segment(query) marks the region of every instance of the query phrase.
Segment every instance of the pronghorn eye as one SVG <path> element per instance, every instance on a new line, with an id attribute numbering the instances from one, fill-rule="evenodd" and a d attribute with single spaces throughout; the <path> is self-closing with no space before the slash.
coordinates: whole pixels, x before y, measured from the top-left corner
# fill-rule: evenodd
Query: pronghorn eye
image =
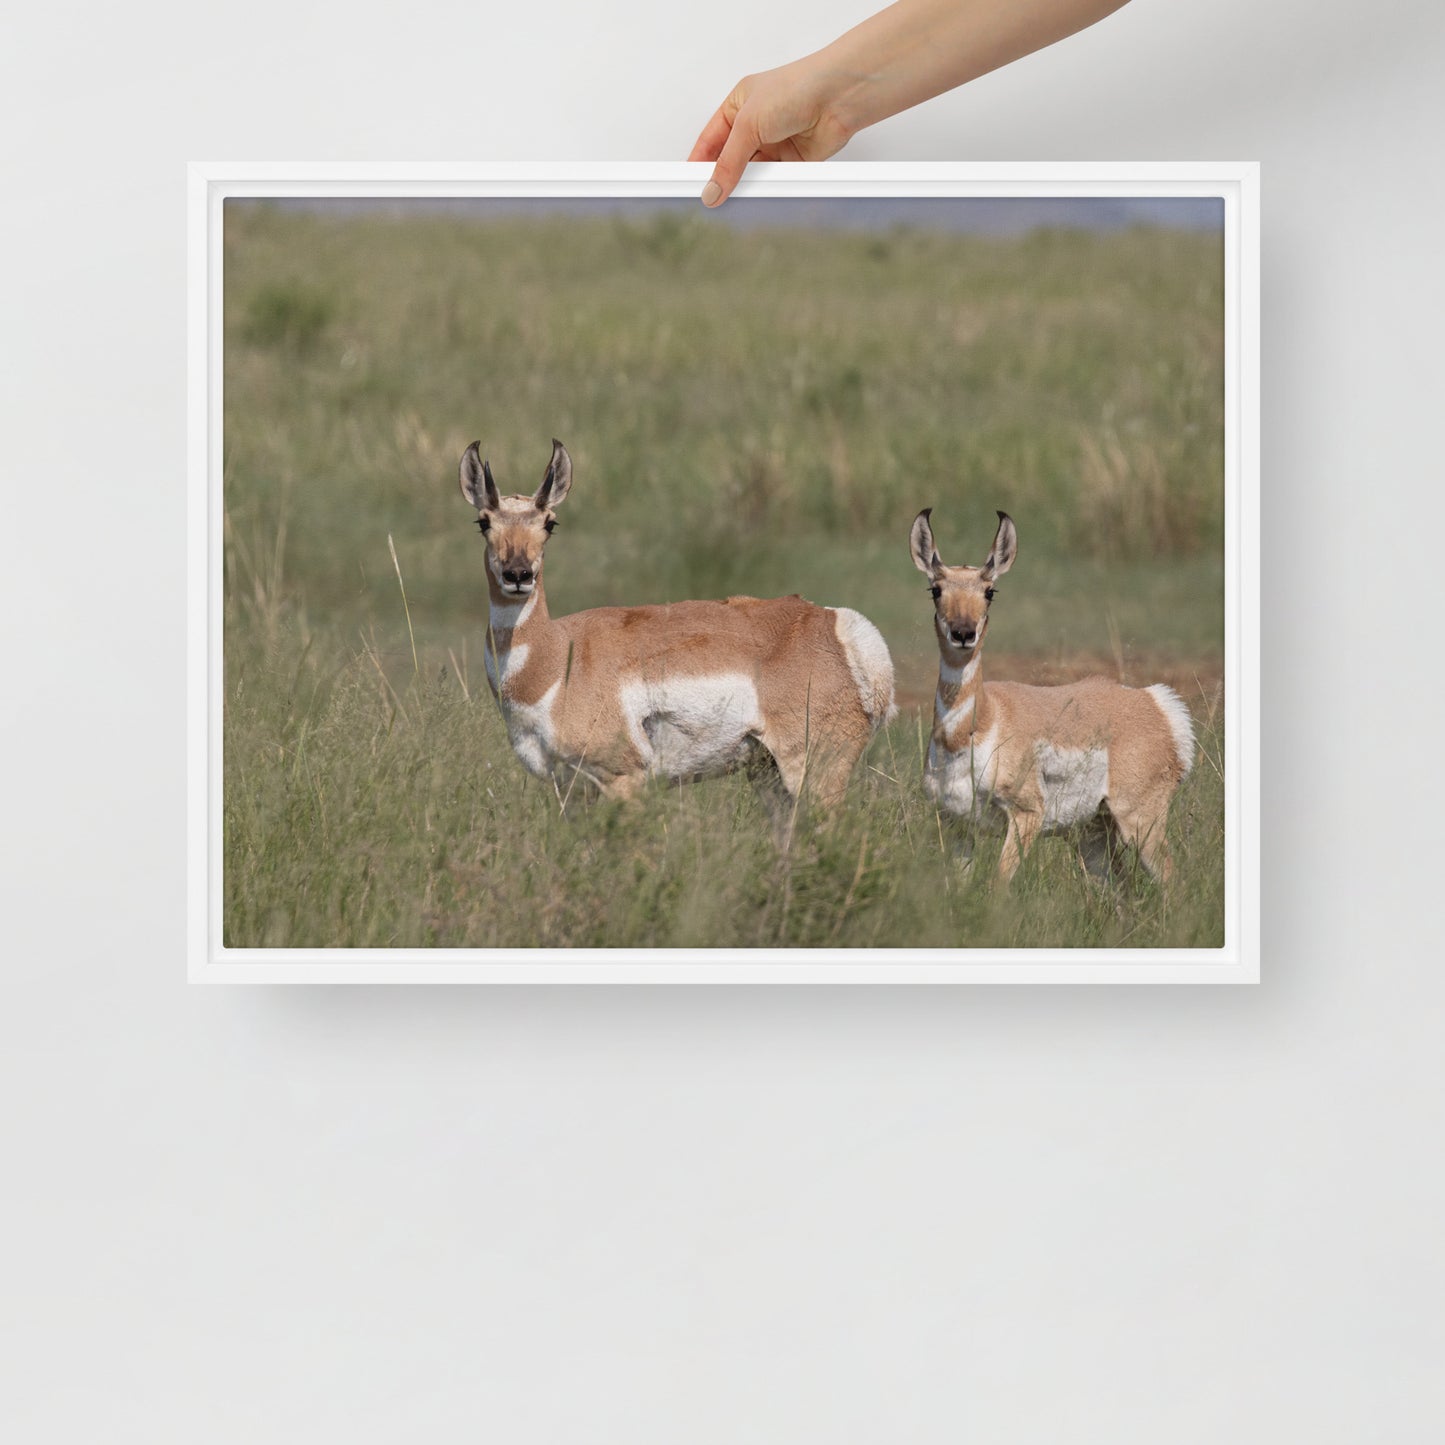
<path id="1" fill-rule="evenodd" d="M 941 597 L 942 587 L 936 584 L 930 587 L 931 596 L 936 601 Z"/>
<path id="2" fill-rule="evenodd" d="M 552 517 L 548 517 L 544 523 L 544 529 L 549 535 L 555 530 L 556 524 L 556 519 Z"/>
<path id="3" fill-rule="evenodd" d="M 995 599 L 995 589 L 988 587 L 985 591 L 985 600 L 990 603 Z"/>
<path id="4" fill-rule="evenodd" d="M 480 515 L 477 520 L 477 524 L 481 532 L 485 534 L 490 530 L 490 518 L 485 515 Z"/>

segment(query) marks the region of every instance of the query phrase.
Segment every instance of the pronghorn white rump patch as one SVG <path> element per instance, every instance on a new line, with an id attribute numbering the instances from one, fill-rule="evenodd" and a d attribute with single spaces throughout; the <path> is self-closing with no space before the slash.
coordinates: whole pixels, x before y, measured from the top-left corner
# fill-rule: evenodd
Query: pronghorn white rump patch
<path id="1" fill-rule="evenodd" d="M 672 676 L 653 679 L 634 679 L 621 684 L 618 695 L 632 741 L 650 774 L 673 779 L 706 776 L 728 771 L 746 756 L 750 739 L 763 728 L 758 695 L 753 679 L 742 672 L 705 676 Z"/>
<path id="2" fill-rule="evenodd" d="M 1195 743 L 1192 718 L 1185 703 L 1175 690 L 1164 684 L 1156 684 L 1145 689 L 1153 698 L 1166 718 L 1173 736 L 1176 754 L 1181 770 L 1181 775 L 1187 775 L 1191 770 L 1195 753 Z"/>
<path id="3" fill-rule="evenodd" d="M 873 623 L 856 611 L 846 608 L 835 608 L 835 633 L 842 647 L 864 711 L 875 729 L 891 721 L 897 713 L 894 697 L 894 672 L 890 653 L 881 634 Z"/>
<path id="4" fill-rule="evenodd" d="M 1107 796 L 1109 783 L 1109 761 L 1107 748 L 1065 748 L 1041 741 L 1036 746 L 1038 775 L 1044 806 L 1043 825 L 1046 830 L 1067 829 L 1092 817 Z"/>

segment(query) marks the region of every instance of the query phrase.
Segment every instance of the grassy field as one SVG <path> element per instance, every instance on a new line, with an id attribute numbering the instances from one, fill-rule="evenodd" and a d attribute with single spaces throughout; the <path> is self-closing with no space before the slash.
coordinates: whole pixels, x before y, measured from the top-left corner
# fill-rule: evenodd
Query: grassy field
<path id="1" fill-rule="evenodd" d="M 1223 919 L 1222 249 L 1217 237 L 1145 229 L 1101 236 L 1056 229 L 1006 241 L 929 233 L 736 232 L 706 214 L 472 222 L 443 217 L 327 216 L 231 203 L 225 229 L 225 938 L 232 946 L 1220 945 Z M 534 490 L 556 434 L 573 453 L 576 483 L 548 552 L 547 591 L 554 615 L 604 603 L 793 592 L 870 615 L 894 650 L 903 713 L 872 745 L 840 817 L 779 863 L 748 785 L 739 778 L 650 792 L 639 806 L 569 809 L 516 763 L 480 667 L 486 612 L 481 543 L 455 483 L 461 449 L 480 436 L 504 491 Z M 985 674 L 1053 682 L 1099 670 L 1132 683 L 1172 681 L 1194 710 L 1203 752 L 1170 817 L 1179 878 L 1167 897 L 1142 879 L 1106 895 L 1087 888 L 1065 842 L 1046 839 L 1007 892 L 986 887 L 990 848 L 967 877 L 951 862 L 949 832 L 918 786 L 936 661 L 927 594 L 906 553 L 909 522 L 928 504 L 946 561 L 982 561 L 1000 506 L 1019 524 L 1020 559 L 998 591 Z"/>

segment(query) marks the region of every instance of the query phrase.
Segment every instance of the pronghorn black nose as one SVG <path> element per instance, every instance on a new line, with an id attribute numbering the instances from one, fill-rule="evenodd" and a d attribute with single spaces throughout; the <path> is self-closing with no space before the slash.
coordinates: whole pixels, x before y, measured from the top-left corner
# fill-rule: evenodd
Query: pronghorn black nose
<path id="1" fill-rule="evenodd" d="M 504 569 L 502 573 L 503 580 L 513 585 L 520 585 L 531 582 L 533 578 L 533 570 L 529 568 L 517 568 L 513 569 Z"/>

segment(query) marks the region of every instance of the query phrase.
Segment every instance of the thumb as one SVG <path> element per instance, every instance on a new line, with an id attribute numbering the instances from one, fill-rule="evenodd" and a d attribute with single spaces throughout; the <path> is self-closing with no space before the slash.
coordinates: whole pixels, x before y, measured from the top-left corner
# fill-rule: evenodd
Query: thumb
<path id="1" fill-rule="evenodd" d="M 711 179 L 702 192 L 703 205 L 711 207 L 719 205 L 730 196 L 741 178 L 746 167 L 760 148 L 760 141 L 754 117 L 744 108 L 737 115 L 716 162 Z"/>

